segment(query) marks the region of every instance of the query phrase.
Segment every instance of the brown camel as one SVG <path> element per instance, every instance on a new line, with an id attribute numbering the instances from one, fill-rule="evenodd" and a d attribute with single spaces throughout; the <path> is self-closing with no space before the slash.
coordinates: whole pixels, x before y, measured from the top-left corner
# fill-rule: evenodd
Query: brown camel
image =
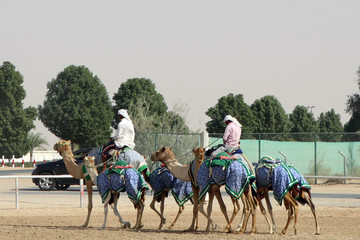
<path id="1" fill-rule="evenodd" d="M 93 187 L 94 182 L 90 179 L 85 177 L 82 169 L 84 164 L 80 165 L 76 164 L 74 156 L 70 146 L 71 145 L 71 141 L 60 140 L 57 144 L 54 145 L 54 150 L 58 151 L 63 158 L 66 168 L 70 175 L 71 175 L 76 179 L 84 179 L 86 184 L 88 199 L 88 212 L 86 220 L 82 227 L 87 228 L 89 223 L 92 209 L 93 205 L 92 199 Z M 118 212 L 116 207 L 116 203 L 117 199 L 114 197 L 114 215 L 118 216 L 119 220 L 123 225 L 123 227 L 130 227 L 130 223 L 123 220 Z M 106 226 L 106 218 L 104 224 L 101 229 Z"/>
<path id="2" fill-rule="evenodd" d="M 79 165 L 75 163 L 75 159 L 72 151 L 70 146 L 71 142 L 71 141 L 60 140 L 57 144 L 54 145 L 54 150 L 58 151 L 59 153 L 63 158 L 66 168 L 70 175 L 74 177 L 76 179 L 84 179 L 86 185 L 88 197 L 88 212 L 86 220 L 83 226 L 83 227 L 87 228 L 89 223 L 91 213 L 93 205 L 92 200 L 93 187 L 93 182 L 90 180 L 86 180 L 83 173 L 82 169 L 82 165 Z"/>
<path id="3" fill-rule="evenodd" d="M 255 213 L 256 209 L 256 205 L 253 198 L 250 184 L 246 188 L 244 192 L 241 196 L 241 199 L 244 205 L 242 217 L 241 216 L 242 227 L 240 227 L 240 231 L 238 233 L 240 234 L 244 232 L 246 228 L 247 222 L 251 212 L 253 221 L 252 226 L 251 234 L 254 234 L 256 229 L 256 217 Z M 224 231 L 231 232 L 231 225 L 235 217 L 240 209 L 240 205 L 238 199 L 231 195 L 230 195 L 233 205 L 233 211 L 232 216 L 228 222 L 226 227 Z M 208 211 L 207 213 L 210 219 L 212 209 L 213 197 L 214 193 L 220 192 L 220 186 L 217 184 L 211 184 L 209 192 L 209 198 Z M 205 149 L 200 147 L 201 148 L 195 148 L 193 152 L 198 161 L 199 162 L 203 162 L 205 157 Z M 228 219 L 226 209 L 222 210 L 226 219 Z M 198 174 L 198 167 L 196 172 Z"/>
<path id="4" fill-rule="evenodd" d="M 152 154 L 151 159 L 153 161 L 158 161 L 163 162 L 170 171 L 175 177 L 180 179 L 184 181 L 191 181 L 191 177 L 189 175 L 190 166 L 185 166 L 179 163 L 176 159 L 170 148 L 163 147 L 158 151 Z M 212 210 L 212 206 L 208 205 L 208 212 L 207 216 L 203 211 L 204 197 L 199 203 L 199 188 L 195 185 L 197 181 L 192 181 L 194 203 L 192 224 L 187 231 L 192 231 L 198 229 L 198 211 L 202 212 L 208 219 L 208 224 L 205 231 L 210 231 L 211 224 L 214 228 L 214 223 L 208 215 Z M 229 220 L 226 210 L 226 207 L 221 196 L 220 187 L 212 184 L 209 191 L 209 203 L 213 201 L 213 197 L 216 196 L 219 203 L 221 209 L 224 215 L 227 222 L 227 225 L 223 232 L 231 232 L 231 222 L 234 218 L 239 209 L 239 204 L 234 201 L 234 212 L 231 220 Z M 200 166 L 204 160 L 205 152 L 205 148 L 195 148 L 193 152 L 197 158 L 195 168 L 193 179 L 196 179 L 197 172 Z M 248 207 L 246 212 L 250 213 L 250 208 Z"/>
<path id="5" fill-rule="evenodd" d="M 302 187 L 301 184 L 305 184 L 301 180 L 302 175 L 291 167 L 287 168 L 293 173 L 295 177 L 298 181 L 298 184 L 296 184 L 291 187 L 286 194 L 283 199 L 285 207 L 288 212 L 288 219 L 286 224 L 283 230 L 282 229 L 282 234 L 286 234 L 288 228 L 292 219 L 294 218 L 294 230 L 295 236 L 297 233 L 298 206 L 298 201 L 302 204 L 308 204 L 312 211 L 315 221 L 316 231 L 316 235 L 320 235 L 320 228 L 318 224 L 315 208 L 311 198 L 310 189 L 305 187 Z M 270 235 L 276 231 L 276 227 L 273 215 L 272 207 L 270 202 L 269 195 L 269 191 L 271 191 L 272 185 L 266 187 L 257 187 L 257 195 L 256 197 L 259 204 L 261 213 L 263 214 L 269 226 Z M 261 197 L 264 197 L 266 201 L 268 211 L 271 218 L 271 222 L 268 217 L 265 209 L 261 201 Z M 297 185 L 300 184 L 300 193 Z"/>

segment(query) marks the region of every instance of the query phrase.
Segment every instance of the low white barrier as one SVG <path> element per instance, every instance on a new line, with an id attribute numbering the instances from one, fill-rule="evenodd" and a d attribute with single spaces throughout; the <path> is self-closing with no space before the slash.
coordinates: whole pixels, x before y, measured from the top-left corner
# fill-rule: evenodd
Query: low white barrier
<path id="1" fill-rule="evenodd" d="M 19 207 L 19 194 L 18 179 L 21 178 L 74 178 L 70 175 L 26 175 L 24 176 L 0 176 L 0 179 L 9 179 L 14 178 L 15 180 L 15 198 L 16 208 L 18 211 Z M 84 208 L 84 188 L 83 179 L 80 179 L 80 208 Z"/>

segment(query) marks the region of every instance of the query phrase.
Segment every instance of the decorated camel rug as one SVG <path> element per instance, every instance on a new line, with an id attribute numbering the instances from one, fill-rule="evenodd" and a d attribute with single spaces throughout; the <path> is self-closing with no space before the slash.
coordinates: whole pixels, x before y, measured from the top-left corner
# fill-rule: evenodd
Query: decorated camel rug
<path id="1" fill-rule="evenodd" d="M 149 177 L 150 185 L 154 193 L 153 198 L 158 198 L 158 202 L 160 200 L 159 198 L 165 190 L 166 188 L 171 189 L 172 194 L 176 201 L 179 206 L 183 206 L 193 195 L 191 184 L 191 182 L 185 182 L 174 177 L 166 167 L 158 167 L 151 173 Z"/>
<path id="2" fill-rule="evenodd" d="M 225 185 L 226 192 L 230 195 L 238 199 L 240 198 L 244 191 L 255 177 L 255 176 L 247 164 L 236 158 L 224 152 L 217 154 L 214 158 L 205 160 L 203 164 L 201 165 L 197 174 L 197 184 L 200 190 L 199 201 L 203 198 L 210 188 L 210 184 L 216 184 L 220 186 Z"/>
<path id="3" fill-rule="evenodd" d="M 113 190 L 117 192 L 126 192 L 129 198 L 133 203 L 138 204 L 140 199 L 143 188 L 148 189 L 148 187 L 142 176 L 138 171 L 124 162 L 119 161 L 110 168 L 107 169 L 102 173 L 97 176 L 97 184 L 98 190 L 104 204 L 110 203 L 111 196 L 110 191 Z"/>
<path id="4" fill-rule="evenodd" d="M 284 197 L 293 186 L 299 183 L 290 169 L 287 165 L 281 162 L 281 160 L 275 160 L 270 157 L 265 157 L 260 159 L 256 167 L 256 183 L 257 187 L 270 187 L 273 191 L 274 197 L 281 206 Z"/>

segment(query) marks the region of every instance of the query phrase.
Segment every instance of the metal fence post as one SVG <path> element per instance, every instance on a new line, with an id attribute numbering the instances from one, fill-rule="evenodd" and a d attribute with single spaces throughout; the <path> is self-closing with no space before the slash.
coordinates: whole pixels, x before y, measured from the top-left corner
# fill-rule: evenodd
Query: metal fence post
<path id="1" fill-rule="evenodd" d="M 314 133 L 314 162 L 315 160 L 314 165 L 315 176 L 317 176 L 317 144 L 316 137 L 316 133 Z M 317 184 L 317 178 L 315 178 L 315 184 Z"/>
<path id="2" fill-rule="evenodd" d="M 346 158 L 344 154 L 340 151 L 339 150 L 339 154 L 343 156 L 344 160 L 344 177 L 346 177 Z M 344 178 L 344 184 L 346 184 L 346 180 Z"/>
<path id="3" fill-rule="evenodd" d="M 258 160 L 261 159 L 261 135 L 259 132 L 258 137 L 258 145 L 259 153 L 258 151 L 259 157 L 258 155 Z"/>

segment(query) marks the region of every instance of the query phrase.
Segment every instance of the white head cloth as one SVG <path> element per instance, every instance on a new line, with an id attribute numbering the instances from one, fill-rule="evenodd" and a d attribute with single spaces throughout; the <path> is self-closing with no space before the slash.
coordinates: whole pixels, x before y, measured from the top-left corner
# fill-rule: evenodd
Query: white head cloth
<path id="1" fill-rule="evenodd" d="M 130 121 L 131 121 L 131 120 L 128 114 L 126 109 L 121 109 L 119 110 L 118 111 L 118 115 L 120 115 L 124 117 L 126 119 Z"/>
<path id="2" fill-rule="evenodd" d="M 229 121 L 233 122 L 241 128 L 242 128 L 242 126 L 238 121 L 238 120 L 230 115 L 226 115 L 224 119 L 223 120 L 224 122 Z"/>

